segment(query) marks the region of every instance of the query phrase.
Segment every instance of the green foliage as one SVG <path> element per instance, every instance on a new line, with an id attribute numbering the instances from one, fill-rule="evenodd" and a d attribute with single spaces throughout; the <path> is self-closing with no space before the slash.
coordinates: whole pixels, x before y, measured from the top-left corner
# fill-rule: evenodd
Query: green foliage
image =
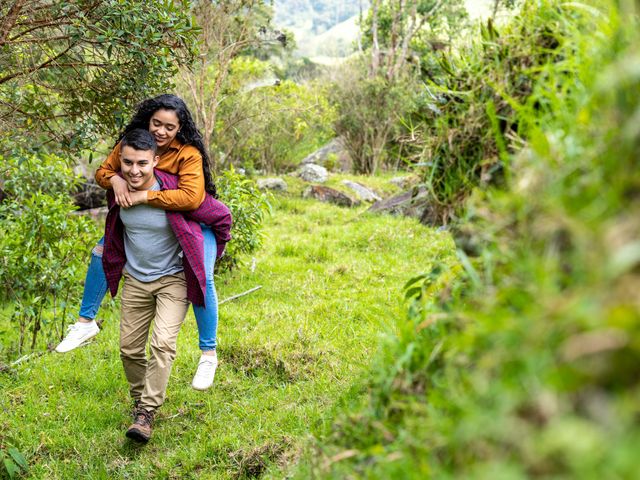
<path id="1" fill-rule="evenodd" d="M 5 476 L 12 480 L 18 475 L 28 470 L 28 465 L 24 456 L 19 450 L 14 447 L 8 447 L 5 454 L 5 449 L 0 449 L 0 460 L 2 463 L 2 469 L 0 473 L 4 473 Z"/>
<path id="2" fill-rule="evenodd" d="M 414 28 L 419 24 L 422 28 L 418 29 L 415 37 L 411 39 L 410 50 L 420 55 L 432 49 L 430 42 L 434 40 L 439 36 L 455 37 L 460 30 L 467 26 L 467 13 L 464 0 L 451 0 L 444 2 L 436 0 L 419 0 L 415 2 L 378 1 L 378 10 L 377 14 L 378 26 L 378 41 L 381 48 L 388 48 L 392 46 L 396 38 L 408 29 Z M 370 8 L 361 26 L 363 37 L 362 42 L 364 48 L 371 48 L 373 40 L 373 9 Z M 415 3 L 415 13 L 412 9 Z"/>
<path id="3" fill-rule="evenodd" d="M 79 276 L 84 272 L 89 241 L 98 237 L 96 225 L 90 219 L 72 214 L 75 207 L 69 193 L 79 180 L 60 157 L 44 154 L 36 155 L 24 154 L 2 159 L 3 165 L 0 175 L 5 179 L 4 190 L 8 197 L 0 204 L 0 298 L 13 303 L 12 319 L 19 334 L 17 353 L 22 353 L 28 335 L 30 335 L 30 348 L 35 349 L 39 331 L 43 328 L 47 341 L 54 341 L 62 336 L 69 313 L 68 308 L 70 299 L 78 298 L 82 287 Z"/>
<path id="4" fill-rule="evenodd" d="M 352 160 L 354 173 L 373 174 L 383 169 L 397 167 L 398 158 L 390 156 L 389 146 L 400 132 L 398 121 L 414 107 L 413 96 L 416 90 L 414 79 L 408 76 L 395 80 L 388 80 L 380 76 L 369 77 L 366 71 L 367 66 L 358 61 L 345 66 L 331 89 L 331 98 L 337 109 L 337 117 L 334 123 L 334 130 L 343 140 Z"/>
<path id="5" fill-rule="evenodd" d="M 428 56 L 422 61 L 426 83 L 417 110 L 406 123 L 411 126 L 409 138 L 419 137 L 420 141 L 407 142 L 404 149 L 406 156 L 423 166 L 423 180 L 431 192 L 435 218 L 454 219 L 469 193 L 478 185 L 498 184 L 503 181 L 508 155 L 521 147 L 527 130 L 519 123 L 526 121 L 517 112 L 518 105 L 527 103 L 535 83 L 547 64 L 554 63 L 566 66 L 556 70 L 557 75 L 573 75 L 573 66 L 566 61 L 572 54 L 571 36 L 576 28 L 579 13 L 536 6 L 530 1 L 511 22 L 498 30 L 491 21 L 482 26 L 479 38 L 454 56 Z"/>
<path id="6" fill-rule="evenodd" d="M 224 255 L 216 264 L 216 271 L 220 272 L 231 269 L 242 262 L 242 256 L 256 252 L 262 244 L 262 234 L 261 230 L 265 215 L 269 211 L 270 207 L 266 194 L 261 193 L 254 181 L 238 173 L 232 167 L 217 177 L 216 182 L 220 200 L 228 206 L 232 214 L 233 224 L 231 233 L 233 238 L 228 244 Z"/>
<path id="7" fill-rule="evenodd" d="M 297 84 L 287 79 L 274 85 L 275 80 L 263 80 L 273 77 L 268 64 L 248 57 L 240 57 L 233 62 L 229 83 L 229 93 L 234 96 L 234 101 L 225 102 L 221 107 L 216 137 L 216 148 L 221 151 L 226 163 L 252 170 L 257 169 L 270 172 L 281 172 L 295 169 L 302 158 L 324 144 L 332 137 L 331 124 L 335 116 L 335 110 L 329 105 L 327 88 L 315 83 Z"/>
<path id="8" fill-rule="evenodd" d="M 614 2 L 600 2 L 596 5 L 550 1 L 540 3 L 538 14 L 561 22 L 565 31 L 561 60 L 541 65 L 525 104 L 514 103 L 522 135 L 530 140 L 517 155 L 506 154 L 505 189 L 476 190 L 468 203 L 467 220 L 460 231 L 476 245 L 476 258 L 459 251 L 459 267 L 425 265 L 425 274 L 407 282 L 408 317 L 398 322 L 398 330 L 374 365 L 369 402 L 356 412 L 341 416 L 336 433 L 320 443 L 306 467 L 319 477 L 336 478 L 355 473 L 360 478 L 390 478 L 411 471 L 403 478 L 634 478 L 637 474 L 637 446 L 640 436 L 638 412 L 640 345 L 640 305 L 636 296 L 640 282 L 638 235 L 640 228 L 640 171 L 637 167 L 640 145 L 639 113 L 640 71 L 638 9 L 630 2 L 619 12 Z M 347 448 L 353 453 L 341 461 L 330 461 Z"/>
<path id="9" fill-rule="evenodd" d="M 75 151 L 82 146 L 94 143 L 98 138 L 113 137 L 128 119 L 133 106 L 143 98 L 168 90 L 178 65 L 187 63 L 192 59 L 195 31 L 188 13 L 187 2 L 112 0 L 89 1 L 81 0 L 48 1 L 38 0 L 29 2 L 1 2 L 0 11 L 0 116 L 1 136 L 30 145 L 54 143 L 56 149 L 67 147 Z"/>

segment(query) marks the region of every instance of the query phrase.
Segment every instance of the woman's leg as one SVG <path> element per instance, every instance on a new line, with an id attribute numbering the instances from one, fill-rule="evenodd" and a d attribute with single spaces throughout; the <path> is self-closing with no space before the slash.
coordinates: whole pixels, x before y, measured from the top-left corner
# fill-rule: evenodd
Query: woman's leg
<path id="1" fill-rule="evenodd" d="M 56 348 L 59 353 L 64 353 L 76 348 L 99 332 L 99 328 L 95 322 L 95 318 L 100 307 L 102 301 L 107 291 L 107 283 L 102 264 L 102 256 L 104 241 L 104 236 L 93 249 L 85 280 L 85 285 L 78 320 L 75 324 L 70 326 L 68 334 Z"/>
<path id="2" fill-rule="evenodd" d="M 216 353 L 217 339 L 218 309 L 218 303 L 213 274 L 217 249 L 215 236 L 209 227 L 201 226 L 204 239 L 204 255 L 206 278 L 205 307 L 193 305 L 193 308 L 199 332 L 199 347 L 202 352 L 197 371 L 192 383 L 193 389 L 204 390 L 210 387 L 213 382 L 217 365 L 217 357 Z"/>
<path id="3" fill-rule="evenodd" d="M 102 259 L 104 244 L 104 236 L 97 244 L 92 251 L 89 267 L 87 271 L 82 301 L 79 313 L 79 322 L 89 322 L 95 319 L 103 299 L 107 292 L 107 282 L 102 263 Z"/>

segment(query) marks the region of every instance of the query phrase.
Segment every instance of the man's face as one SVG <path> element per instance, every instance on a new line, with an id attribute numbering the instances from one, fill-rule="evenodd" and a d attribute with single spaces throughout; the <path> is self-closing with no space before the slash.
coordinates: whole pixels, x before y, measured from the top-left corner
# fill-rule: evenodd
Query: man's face
<path id="1" fill-rule="evenodd" d="M 158 161 L 158 157 L 154 155 L 153 150 L 137 150 L 130 146 L 124 146 L 121 150 L 121 170 L 124 178 L 132 190 L 147 190 L 152 187 L 155 181 L 153 170 Z"/>

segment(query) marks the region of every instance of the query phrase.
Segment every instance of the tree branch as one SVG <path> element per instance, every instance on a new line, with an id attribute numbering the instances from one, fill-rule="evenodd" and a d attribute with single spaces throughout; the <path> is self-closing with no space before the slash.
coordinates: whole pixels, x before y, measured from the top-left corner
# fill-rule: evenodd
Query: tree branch
<path id="1" fill-rule="evenodd" d="M 19 14 L 26 0 L 16 0 L 9 11 L 7 15 L 0 26 L 0 47 L 4 45 L 9 34 L 9 33 L 15 24 Z"/>
<path id="2" fill-rule="evenodd" d="M 61 52 L 39 65 L 22 72 L 15 72 L 0 78 L 0 85 L 18 77 L 28 75 L 44 68 L 48 68 L 54 62 L 58 59 L 65 55 L 73 46 L 75 45 L 71 44 Z"/>

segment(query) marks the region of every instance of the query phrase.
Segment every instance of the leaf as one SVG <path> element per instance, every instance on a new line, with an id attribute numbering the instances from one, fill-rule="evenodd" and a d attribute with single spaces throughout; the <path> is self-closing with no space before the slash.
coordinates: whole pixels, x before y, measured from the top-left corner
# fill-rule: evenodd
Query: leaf
<path id="1" fill-rule="evenodd" d="M 405 295 L 405 299 L 409 299 L 419 295 L 422 291 L 422 286 L 416 286 L 410 288 L 406 290 Z"/>
<path id="2" fill-rule="evenodd" d="M 11 459 L 7 458 L 6 457 L 3 461 L 5 468 L 6 471 L 10 479 L 11 479 L 15 478 L 16 474 L 20 473 L 20 469 L 19 468 Z"/>
<path id="3" fill-rule="evenodd" d="M 406 290 L 417 282 L 426 278 L 427 275 L 428 274 L 424 273 L 413 277 L 407 281 L 402 290 Z"/>
<path id="4" fill-rule="evenodd" d="M 14 447 L 10 447 L 8 451 L 12 458 L 23 470 L 27 470 L 28 468 L 28 464 L 25 458 L 21 452 L 17 449 Z"/>

